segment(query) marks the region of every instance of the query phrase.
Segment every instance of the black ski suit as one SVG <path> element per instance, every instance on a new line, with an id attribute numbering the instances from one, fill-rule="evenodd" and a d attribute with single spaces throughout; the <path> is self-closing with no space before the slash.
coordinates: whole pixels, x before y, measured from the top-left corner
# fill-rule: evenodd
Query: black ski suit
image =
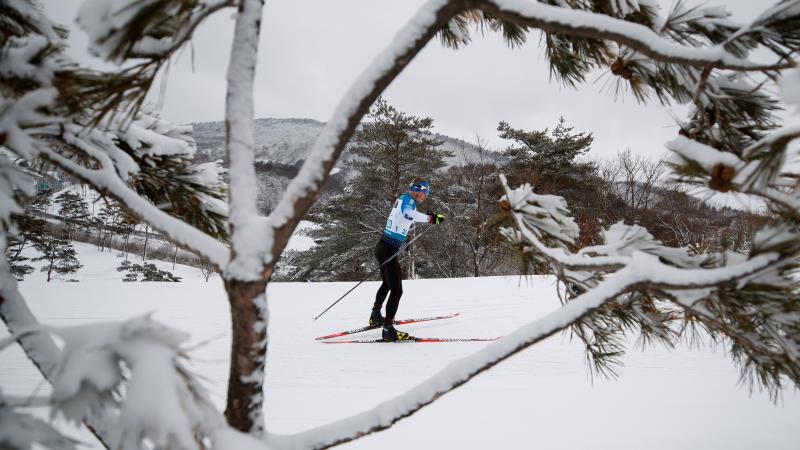
<path id="1" fill-rule="evenodd" d="M 402 293 L 402 279 L 399 261 L 399 255 L 394 256 L 390 261 L 385 262 L 390 258 L 400 249 L 410 228 L 414 222 L 429 222 L 429 216 L 416 211 L 416 201 L 407 193 L 400 196 L 395 202 L 392 210 L 389 215 L 383 234 L 375 249 L 375 255 L 381 267 L 382 284 L 377 292 L 373 310 L 380 311 L 388 292 L 389 296 L 386 308 L 385 323 L 389 324 L 393 323 Z"/>

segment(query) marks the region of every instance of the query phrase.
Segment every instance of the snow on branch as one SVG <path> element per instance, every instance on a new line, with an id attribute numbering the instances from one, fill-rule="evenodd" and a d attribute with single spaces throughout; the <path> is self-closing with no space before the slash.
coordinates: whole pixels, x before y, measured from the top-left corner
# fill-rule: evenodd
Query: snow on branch
<path id="1" fill-rule="evenodd" d="M 83 91 L 84 109 L 90 110 L 94 116 L 91 122 L 96 125 L 109 115 L 115 115 L 125 104 L 133 114 L 139 111 L 157 74 L 170 58 L 190 40 L 195 29 L 207 18 L 223 8 L 235 6 L 238 2 L 234 0 L 84 0 L 76 19 L 79 26 L 89 35 L 91 52 L 102 58 L 120 65 L 133 60 L 140 61 L 121 69 L 116 75 L 113 83 L 107 83 L 103 77 L 90 76 L 82 78 L 76 87 Z"/>
<path id="2" fill-rule="evenodd" d="M 57 142 L 51 141 L 49 146 L 46 142 L 37 146 L 37 155 L 42 157 L 85 182 L 99 192 L 114 198 L 124 205 L 131 213 L 140 218 L 174 242 L 181 246 L 206 258 L 219 269 L 226 267 L 229 251 L 223 243 L 181 220 L 163 211 L 148 201 L 126 184 L 117 174 L 109 157 L 101 152 L 92 153 L 101 163 L 101 167 L 97 169 L 91 169 L 77 163 L 55 151 L 53 147 L 57 146 Z"/>
<path id="3" fill-rule="evenodd" d="M 4 397 L 0 390 L 0 447 L 28 449 L 36 442 L 48 448 L 72 450 L 80 443 L 62 435 L 58 430 L 43 422 L 18 411 L 19 407 L 32 406 L 50 407 L 52 417 L 62 417 L 71 422 L 85 421 L 107 447 L 117 449 L 165 448 L 186 450 L 211 448 L 228 449 L 266 449 L 264 443 L 230 428 L 208 398 L 205 388 L 187 368 L 184 343 L 188 335 L 157 322 L 145 315 L 122 322 L 110 322 L 68 327 L 33 325 L 17 332 L 9 322 L 13 337 L 0 341 L 0 351 L 16 339 L 33 354 L 48 362 L 43 371 L 54 386 L 49 398 L 25 399 L 24 403 L 17 399 Z M 0 305 L 0 314 L 10 312 L 7 300 L 12 299 L 8 289 L 3 289 Z M 19 307 L 25 303 L 14 302 L 12 318 L 21 318 Z M 56 335 L 62 343 L 63 350 L 56 349 L 50 335 Z M 35 342 L 45 343 L 41 348 L 28 349 Z M 90 424 L 99 424 L 100 434 Z"/>
<path id="4" fill-rule="evenodd" d="M 115 1 L 97 0 L 84 0 L 78 12 L 77 23 L 89 36 L 91 44 L 90 51 L 100 57 L 113 62 L 121 63 L 130 58 L 163 58 L 176 50 L 185 43 L 197 26 L 209 15 L 224 7 L 234 6 L 235 2 L 228 0 L 148 0 L 144 1 L 132 0 Z"/>
<path id="5" fill-rule="evenodd" d="M 790 216 L 800 219 L 800 195 L 795 185 L 795 180 L 787 166 L 788 162 L 786 153 L 789 143 L 800 137 L 800 126 L 794 125 L 777 129 L 742 150 L 740 157 L 730 152 L 724 152 L 703 143 L 681 135 L 666 144 L 673 153 L 668 160 L 677 181 L 701 185 L 707 185 L 709 188 L 723 192 L 733 191 L 760 197 Z"/>
<path id="6" fill-rule="evenodd" d="M 258 42 L 263 4 L 263 0 L 243 0 L 236 22 L 229 66 L 227 74 L 228 88 L 226 99 L 226 126 L 225 143 L 229 160 L 230 184 L 229 192 L 232 258 L 227 272 L 235 278 L 241 280 L 257 280 L 262 277 L 265 255 L 270 244 L 257 244 L 270 236 L 265 226 L 266 221 L 259 217 L 256 201 L 256 188 L 257 182 L 254 165 L 255 160 L 254 111 L 253 87 L 258 51 Z"/>
<path id="7" fill-rule="evenodd" d="M 97 189 L 101 193 L 115 197 L 131 209 L 132 214 L 143 219 L 182 246 L 205 257 L 220 269 L 224 269 L 229 253 L 225 245 L 214 238 L 227 239 L 227 210 L 222 203 L 225 193 L 221 167 L 192 166 L 195 144 L 189 127 L 170 124 L 151 111 L 142 110 L 132 114 L 128 121 L 116 116 L 109 117 L 102 127 L 90 127 L 93 109 L 83 101 L 85 82 L 103 80 L 108 75 L 81 68 L 64 54 L 64 46 L 59 36 L 41 29 L 44 25 L 22 19 L 41 16 L 34 4 L 24 1 L 10 3 L 3 11 L 12 31 L 20 33 L 0 39 L 0 79 L 6 88 L 0 96 L 0 145 L 30 164 L 43 157 Z"/>
<path id="8" fill-rule="evenodd" d="M 6 258 L 0 259 L 0 317 L 5 323 L 10 333 L 20 345 L 25 353 L 46 379 L 52 380 L 55 376 L 62 353 L 48 333 L 37 332 L 41 327 L 19 292 L 17 280 L 11 275 Z M 34 440 L 42 444 L 49 443 L 48 448 L 70 448 L 70 441 L 54 435 L 49 428 L 41 426 L 39 422 L 31 422 L 27 416 L 18 416 L 13 410 L 7 411 L 0 404 L 0 415 L 5 415 L 5 418 L 0 418 L 0 446 L 9 439 L 21 445 L 13 448 L 27 448 L 19 439 L 28 442 Z M 108 431 L 113 428 L 110 422 L 102 418 L 106 414 L 101 414 L 94 417 L 89 417 L 85 422 L 90 431 L 107 447 L 111 440 Z M 9 432 L 5 425 L 14 422 L 29 424 L 30 434 L 21 433 L 19 428 L 10 425 L 10 438 L 2 435 Z M 6 237 L 4 232 L 0 232 L 0 250 L 5 255 Z"/>
<path id="9" fill-rule="evenodd" d="M 129 449 L 141 448 L 145 439 L 158 448 L 197 449 L 201 447 L 195 437 L 224 424 L 220 414 L 215 410 L 197 382 L 184 367 L 180 359 L 182 352 L 181 343 L 187 338 L 185 334 L 153 321 L 148 315 L 119 323 L 115 322 L 63 328 L 50 327 L 49 331 L 59 336 L 64 342 L 64 352 L 52 381 L 53 387 L 52 399 L 54 414 L 63 415 L 66 419 L 77 421 L 93 415 L 106 404 L 112 404 L 120 412 L 116 420 L 123 432 L 113 438 L 112 448 Z"/>
<path id="10" fill-rule="evenodd" d="M 588 257 L 588 255 L 570 253 L 566 249 L 567 244 L 572 243 L 578 233 L 577 227 L 571 217 L 567 216 L 568 211 L 562 197 L 550 196 L 542 196 L 534 193 L 528 183 L 516 189 L 509 189 L 505 175 L 500 174 L 501 185 L 507 190 L 501 201 L 506 203 L 516 224 L 516 228 L 502 228 L 501 233 L 513 246 L 518 247 L 524 252 L 543 256 L 547 260 L 539 262 L 559 265 L 566 269 L 575 270 L 610 268 L 620 268 L 629 262 L 629 257 L 617 255 L 610 255 L 606 257 Z"/>
<path id="11" fill-rule="evenodd" d="M 213 237 L 227 238 L 227 210 L 223 203 L 225 188 L 223 184 L 221 167 L 196 167 L 191 164 L 196 149 L 189 127 L 172 125 L 150 111 L 142 110 L 127 121 L 117 117 L 110 117 L 103 127 L 87 127 L 88 114 L 73 90 L 74 77 L 93 77 L 98 75 L 80 68 L 65 56 L 60 41 L 49 41 L 40 34 L 24 34 L 1 41 L 0 62 L 4 68 L 0 73 L 0 79 L 7 88 L 0 97 L 0 144 L 29 163 L 43 157 L 95 187 L 100 192 L 115 197 L 128 206 L 133 214 L 148 222 L 182 246 L 207 258 L 220 269 L 226 266 L 229 251 Z M 18 1 L 21 16 L 36 10 L 29 4 Z M 22 32 L 36 27 L 20 26 Z M 38 52 L 24 50 L 34 45 Z"/>
<path id="12" fill-rule="evenodd" d="M 13 449 L 26 450 L 40 447 L 55 450 L 77 450 L 80 442 L 64 435 L 51 425 L 44 421 L 29 414 L 18 411 L 28 404 L 14 405 L 11 399 L 3 396 L 0 390 L 0 447 L 7 449 Z"/>
<path id="13" fill-rule="evenodd" d="M 271 238 L 266 243 L 267 247 L 266 264 L 275 263 L 300 219 L 311 207 L 318 196 L 332 169 L 359 122 L 379 95 L 399 74 L 429 41 L 456 15 L 466 7 L 466 3 L 441 0 L 430 0 L 421 7 L 404 28 L 400 30 L 386 49 L 381 52 L 352 85 L 337 106 L 331 118 L 321 132 L 299 173 L 288 186 L 284 195 L 269 218 Z"/>
<path id="14" fill-rule="evenodd" d="M 505 20 L 545 31 L 592 38 L 611 40 L 629 47 L 658 61 L 698 66 L 706 66 L 743 71 L 755 71 L 776 70 L 795 66 L 794 61 L 783 61 L 767 65 L 753 62 L 736 56 L 727 51 L 722 44 L 703 48 L 686 46 L 664 38 L 646 26 L 587 11 L 549 5 L 539 2 L 527 0 L 487 0 L 478 2 L 479 8 L 495 17 Z"/>
<path id="15" fill-rule="evenodd" d="M 185 334 L 154 321 L 147 315 L 122 322 L 112 322 L 70 327 L 39 327 L 40 335 L 55 334 L 63 341 L 63 349 L 55 361 L 55 368 L 48 371 L 53 388 L 50 400 L 53 416 L 61 416 L 70 421 L 79 422 L 108 414 L 109 409 L 114 412 L 107 418 L 115 424 L 108 436 L 110 448 L 125 449 L 139 449 L 151 445 L 155 448 L 198 449 L 202 448 L 197 439 L 227 425 L 206 396 L 204 389 L 184 366 L 182 342 L 187 338 Z"/>

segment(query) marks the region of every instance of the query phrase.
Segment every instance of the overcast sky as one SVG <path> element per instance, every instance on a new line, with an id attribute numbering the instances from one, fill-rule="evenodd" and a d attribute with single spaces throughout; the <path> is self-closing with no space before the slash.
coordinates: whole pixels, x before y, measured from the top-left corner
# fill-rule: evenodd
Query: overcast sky
<path id="1" fill-rule="evenodd" d="M 435 131 L 472 142 L 479 136 L 497 150 L 505 145 L 497 136 L 496 127 L 500 120 L 508 121 L 512 127 L 530 130 L 551 127 L 561 114 L 577 131 L 594 132 L 595 142 L 591 153 L 596 156 L 609 156 L 628 147 L 635 152 L 653 156 L 665 154 L 664 143 L 676 135 L 675 116 L 684 117 L 684 108 L 667 109 L 655 103 L 640 106 L 630 94 L 616 99 L 603 86 L 610 76 L 599 73 L 577 89 L 566 88 L 551 82 L 537 33 L 521 49 L 508 49 L 496 34 L 475 35 L 472 45 L 457 51 L 443 47 L 438 40 L 432 41 L 383 94 L 389 102 L 405 112 L 434 118 Z M 415 0 L 380 1 L 376 0 L 267 0 L 265 9 L 256 79 L 256 117 L 310 118 L 326 122 L 341 97 L 356 77 L 389 42 L 397 31 L 423 2 Z M 164 118 L 179 123 L 222 120 L 224 114 L 225 76 L 233 29 L 233 10 L 224 10 L 207 20 L 195 33 L 192 50 L 187 49 L 169 69 L 165 94 L 160 103 Z M 71 26 L 70 53 L 79 61 L 96 66 L 103 66 L 87 54 L 87 35 L 75 25 L 75 17 L 82 0 L 44 0 L 45 11 L 55 20 Z M 735 20 L 748 21 L 773 2 L 730 0 L 724 2 L 734 14 Z"/>

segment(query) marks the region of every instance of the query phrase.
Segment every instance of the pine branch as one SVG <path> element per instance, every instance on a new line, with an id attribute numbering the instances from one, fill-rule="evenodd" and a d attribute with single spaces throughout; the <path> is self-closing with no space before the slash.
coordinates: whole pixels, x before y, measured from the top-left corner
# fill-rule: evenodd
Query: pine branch
<path id="1" fill-rule="evenodd" d="M 649 27 L 589 12 L 521 0 L 486 0 L 477 2 L 480 9 L 494 17 L 528 27 L 559 34 L 612 41 L 630 48 L 660 62 L 704 67 L 709 66 L 740 71 L 773 71 L 793 67 L 797 64 L 793 61 L 780 61 L 769 64 L 754 63 L 731 54 L 720 47 L 700 48 L 682 46 L 671 40 L 662 38 Z"/>
<path id="2" fill-rule="evenodd" d="M 139 112 L 156 76 L 176 52 L 189 42 L 195 29 L 206 19 L 219 10 L 238 5 L 236 0 L 152 0 L 127 4 L 126 9 L 122 11 L 113 10 L 115 4 L 92 4 L 92 16 L 101 15 L 100 23 L 96 23 L 82 12 L 78 18 L 78 23 L 89 35 L 92 43 L 91 50 L 100 57 L 118 64 L 134 59 L 144 59 L 144 61 L 115 73 L 105 74 L 86 71 L 64 74 L 64 80 L 56 84 L 68 86 L 68 90 L 81 95 L 73 98 L 80 99 L 78 104 L 73 105 L 74 110 L 91 111 L 92 117 L 90 124 L 96 126 L 109 117 L 114 117 L 119 111 L 127 111 L 126 119 L 133 117 Z M 118 17 L 123 17 L 127 20 L 120 24 Z"/>
<path id="3" fill-rule="evenodd" d="M 61 144 L 55 139 L 37 147 L 38 155 L 86 183 L 102 194 L 110 196 L 122 204 L 136 217 L 145 220 L 154 228 L 182 247 L 208 259 L 218 270 L 226 266 L 228 257 L 228 248 L 217 240 L 182 221 L 164 212 L 143 198 L 118 177 L 114 170 L 113 165 L 108 157 L 98 154 L 101 166 L 96 169 L 91 169 L 77 163 L 55 151 L 53 147 L 57 148 Z"/>

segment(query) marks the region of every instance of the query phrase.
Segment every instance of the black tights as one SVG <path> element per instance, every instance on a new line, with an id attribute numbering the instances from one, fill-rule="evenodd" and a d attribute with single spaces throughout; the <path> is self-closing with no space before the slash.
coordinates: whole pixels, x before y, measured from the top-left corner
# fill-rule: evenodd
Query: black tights
<path id="1" fill-rule="evenodd" d="M 387 294 L 389 292 L 389 298 L 386 307 L 385 323 L 389 324 L 393 323 L 398 307 L 400 298 L 402 295 L 402 280 L 399 262 L 399 254 L 387 262 L 385 262 L 399 250 L 391 246 L 380 240 L 375 249 L 375 255 L 378 262 L 382 265 L 381 270 L 382 283 L 376 294 L 373 310 L 380 311 Z"/>

